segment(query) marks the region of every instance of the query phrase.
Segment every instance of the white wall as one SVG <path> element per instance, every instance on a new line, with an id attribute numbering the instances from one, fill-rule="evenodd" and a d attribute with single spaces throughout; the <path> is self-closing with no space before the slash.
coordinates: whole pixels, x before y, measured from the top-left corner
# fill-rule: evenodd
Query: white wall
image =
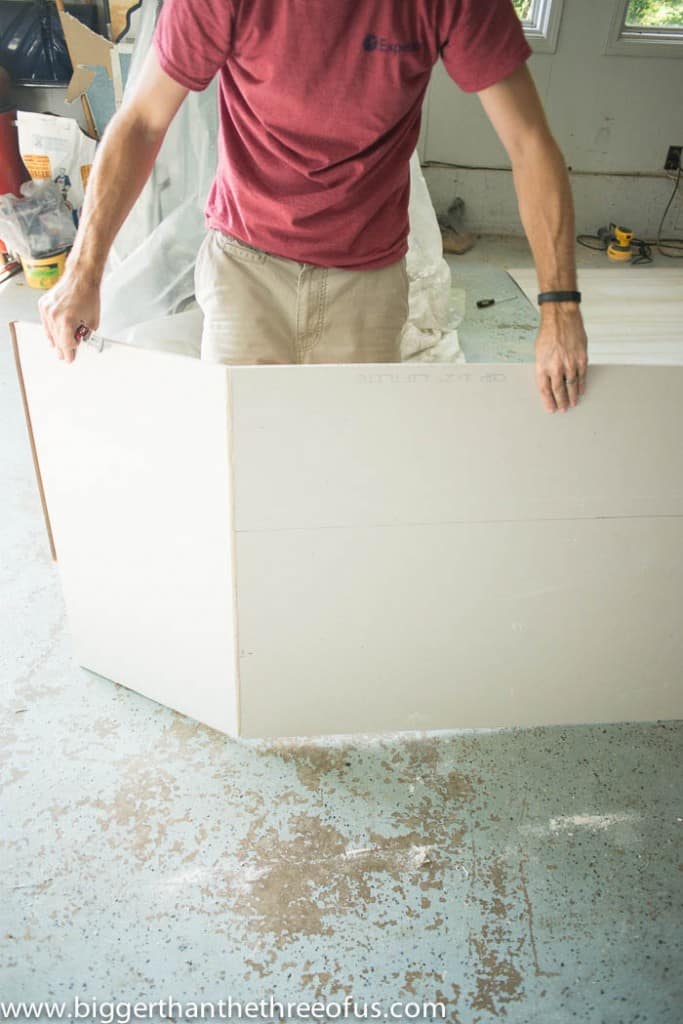
<path id="1" fill-rule="evenodd" d="M 683 44 L 680 57 L 607 56 L 605 51 L 610 25 L 618 0 L 566 0 L 556 54 L 534 54 L 529 63 L 555 135 L 573 172 L 578 230 L 591 232 L 611 218 L 626 223 L 642 234 L 653 235 L 672 189 L 671 181 L 661 173 L 669 144 L 683 144 Z M 436 161 L 476 168 L 509 168 L 509 159 L 484 114 L 477 97 L 460 92 L 439 63 L 434 74 L 425 109 L 420 152 L 424 162 Z M 467 202 L 469 225 L 479 231 L 521 232 L 510 172 L 427 168 L 425 173 L 438 210 L 447 207 L 457 193 Z M 678 200 L 667 223 L 668 233 L 683 230 L 683 201 Z"/>

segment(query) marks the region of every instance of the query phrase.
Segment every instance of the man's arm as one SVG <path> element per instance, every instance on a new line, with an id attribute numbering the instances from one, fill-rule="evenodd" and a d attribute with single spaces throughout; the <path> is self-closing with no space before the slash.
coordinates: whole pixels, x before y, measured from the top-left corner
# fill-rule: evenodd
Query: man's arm
<path id="1" fill-rule="evenodd" d="M 540 291 L 577 291 L 574 210 L 568 174 L 563 157 L 549 129 L 539 97 L 526 64 L 507 78 L 478 94 L 482 103 L 510 158 L 522 222 L 531 246 L 537 271 Z M 574 406 L 585 390 L 587 359 L 587 340 L 578 303 L 546 303 L 541 306 L 541 324 L 536 343 L 536 369 L 538 386 L 546 409 L 552 412 Z"/>
<path id="2" fill-rule="evenodd" d="M 40 300 L 39 307 L 44 328 L 59 357 L 70 363 L 75 358 L 77 346 L 73 332 L 82 320 L 93 330 L 99 325 L 100 306 L 99 291 L 108 253 L 120 228 L 146 183 L 168 127 L 188 91 L 163 72 L 154 51 L 151 47 L 133 92 L 110 122 L 96 156 L 88 183 L 77 236 L 61 280 Z"/>

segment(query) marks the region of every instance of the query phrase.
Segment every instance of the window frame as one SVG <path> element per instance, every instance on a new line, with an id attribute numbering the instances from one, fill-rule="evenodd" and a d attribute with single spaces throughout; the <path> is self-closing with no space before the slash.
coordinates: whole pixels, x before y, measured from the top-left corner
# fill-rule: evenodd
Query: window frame
<path id="1" fill-rule="evenodd" d="M 683 27 L 670 29 L 639 27 L 627 27 L 626 22 L 629 0 L 616 0 L 605 53 L 612 56 L 659 57 L 683 58 Z"/>
<path id="2" fill-rule="evenodd" d="M 522 22 L 525 35 L 535 53 L 555 53 L 557 49 L 560 26 L 563 10 L 564 0 L 531 0 L 530 18 Z"/>

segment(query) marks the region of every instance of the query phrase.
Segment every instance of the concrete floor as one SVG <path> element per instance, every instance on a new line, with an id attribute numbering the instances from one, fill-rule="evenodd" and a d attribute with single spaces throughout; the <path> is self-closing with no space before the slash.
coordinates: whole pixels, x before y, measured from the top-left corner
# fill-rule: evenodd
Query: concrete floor
<path id="1" fill-rule="evenodd" d="M 525 238 L 512 238 L 496 236 L 485 236 L 477 239 L 474 248 L 462 256 L 448 256 L 453 287 L 466 290 L 466 317 L 458 329 L 460 344 L 467 362 L 534 362 L 534 344 L 538 323 L 538 313 L 504 269 L 534 266 L 530 249 Z M 610 263 L 604 253 L 576 246 L 576 260 L 579 267 L 615 268 L 618 264 Z M 501 304 L 482 309 L 477 308 L 476 301 L 483 298 L 512 299 Z"/>
<path id="2" fill-rule="evenodd" d="M 84 672 L 74 663 L 56 568 L 50 562 L 9 348 L 4 336 L 0 348 L 0 664 L 2 715 L 2 933 L 0 999 L 9 1000 L 226 1000 L 375 1000 L 386 1011 L 394 1001 L 443 1000 L 452 1024 L 481 1024 L 503 1019 L 511 1024 L 680 1024 L 683 998 L 682 722 L 481 733 L 343 738 L 305 745 L 232 741 L 108 681 Z M 457 262 L 457 273 L 471 276 L 473 298 L 490 288 L 499 272 L 485 244 Z M 36 296 L 14 287 L 11 315 L 27 316 Z M 501 319 L 500 347 L 517 344 Z M 6 289 L 0 296 L 3 326 L 9 310 Z"/>

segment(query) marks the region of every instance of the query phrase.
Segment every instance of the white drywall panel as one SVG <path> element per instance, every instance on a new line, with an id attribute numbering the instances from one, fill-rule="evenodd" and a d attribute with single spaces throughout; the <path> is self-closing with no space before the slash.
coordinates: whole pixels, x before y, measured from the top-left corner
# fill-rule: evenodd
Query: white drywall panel
<path id="1" fill-rule="evenodd" d="M 683 577 L 683 517 L 460 524 L 249 532 L 238 535 L 242 697 L 241 718 L 243 736 L 309 735 L 363 731 L 521 726 L 599 721 L 674 719 L 683 715 L 681 592 Z"/>
<path id="2" fill-rule="evenodd" d="M 237 531 L 352 526 L 389 526 L 434 523 L 683 514 L 683 461 L 680 454 L 683 423 L 683 368 L 593 367 L 587 393 L 577 410 L 551 416 L 543 410 L 536 389 L 533 366 L 476 366 L 429 365 L 418 369 L 404 366 L 237 367 L 232 370 Z"/>
<path id="3" fill-rule="evenodd" d="M 33 429 L 78 657 L 83 665 L 225 732 L 256 736 L 672 718 L 683 714 L 681 599 L 683 592 L 683 368 L 594 367 L 585 401 L 567 417 L 543 413 L 530 366 L 426 366 L 216 367 L 192 359 L 112 345 L 101 354 L 83 347 L 73 367 L 58 363 L 36 326 L 19 328 L 19 344 Z M 234 448 L 231 494 L 230 434 Z"/>
<path id="4" fill-rule="evenodd" d="M 37 325 L 17 325 L 18 343 L 32 426 L 77 657 L 85 667 L 230 734 L 237 731 L 230 477 L 228 446 L 228 394 L 226 369 L 182 357 L 111 344 L 101 353 L 82 345 L 72 366 L 58 361 Z"/>
<path id="5" fill-rule="evenodd" d="M 683 269 L 662 267 L 637 268 L 629 265 L 607 267 L 603 269 L 583 269 L 578 272 L 579 286 L 582 292 L 582 311 L 589 342 L 589 358 L 598 363 L 683 365 Z M 512 269 L 507 272 L 535 305 L 538 289 L 535 269 Z"/>

